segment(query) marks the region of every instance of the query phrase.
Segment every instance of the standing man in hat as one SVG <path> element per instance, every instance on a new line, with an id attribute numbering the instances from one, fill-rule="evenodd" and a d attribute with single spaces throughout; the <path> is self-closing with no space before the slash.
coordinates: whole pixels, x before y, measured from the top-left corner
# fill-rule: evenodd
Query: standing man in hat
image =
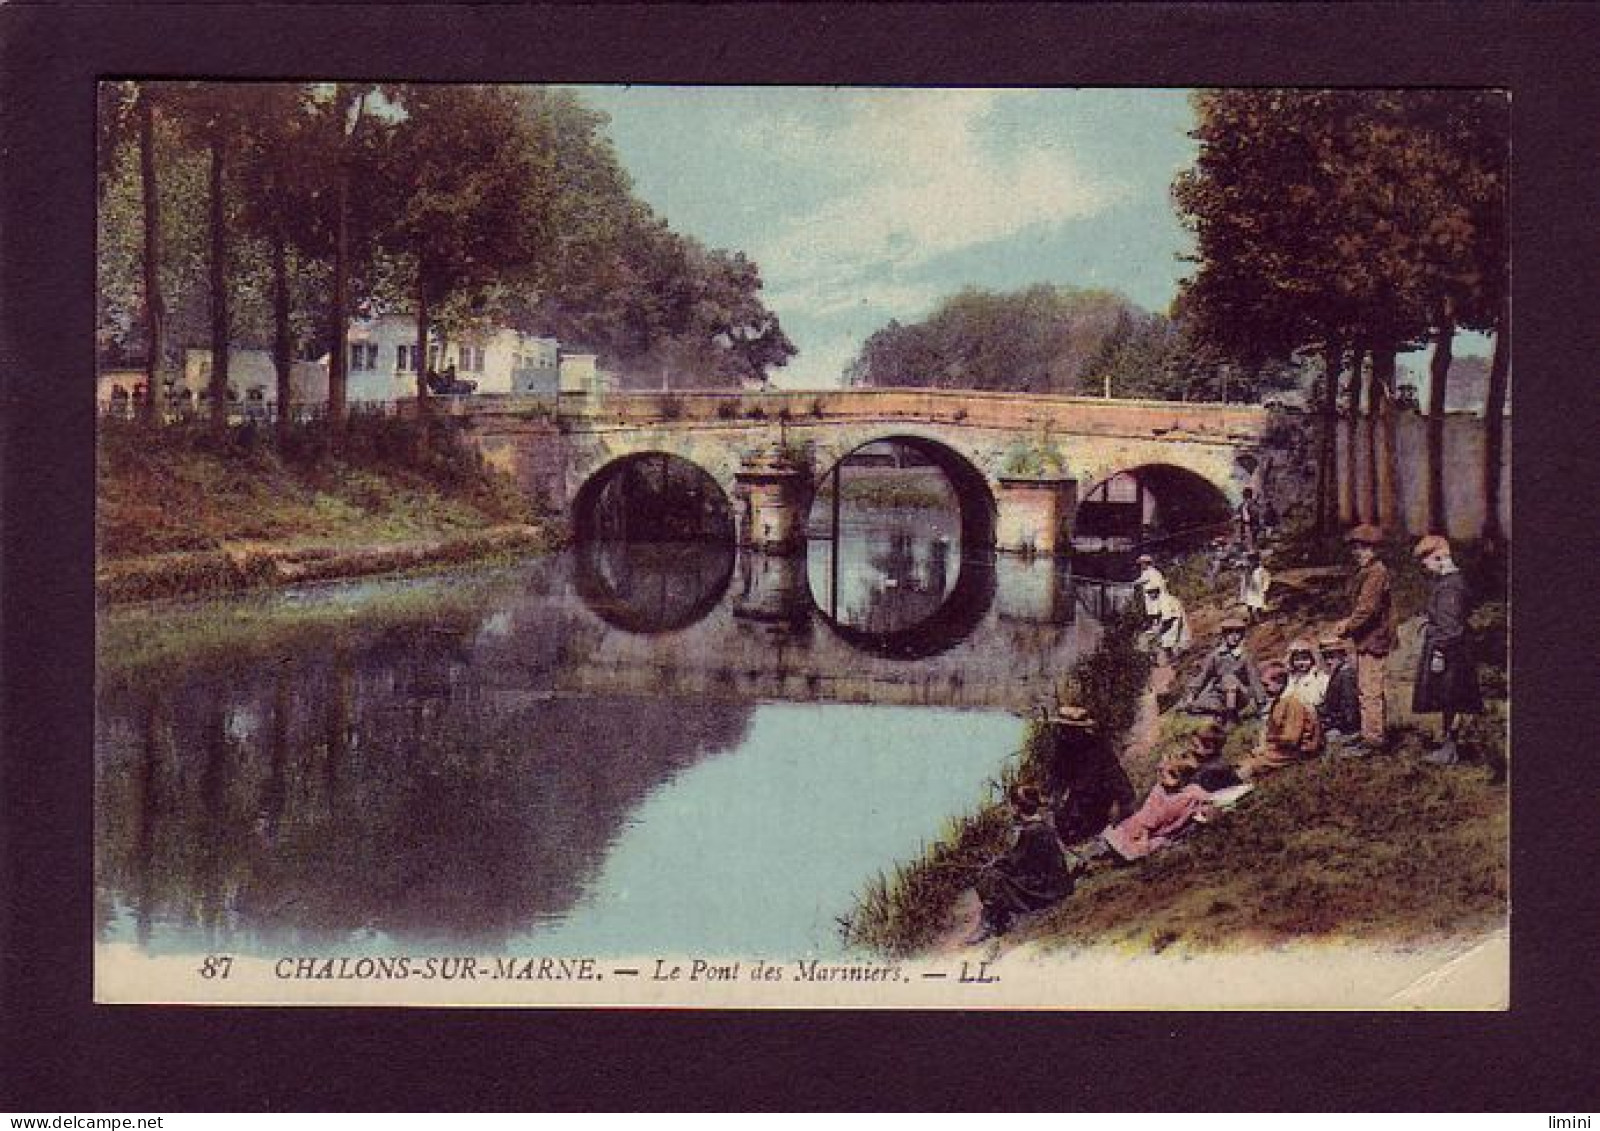
<path id="1" fill-rule="evenodd" d="M 1245 487 L 1242 491 L 1242 499 L 1235 511 L 1235 520 L 1237 532 L 1237 541 L 1240 551 L 1247 553 L 1256 550 L 1260 521 L 1259 507 L 1253 487 Z"/>
<path id="2" fill-rule="evenodd" d="M 1418 714 L 1438 712 L 1442 715 L 1441 743 L 1422 760 L 1437 765 L 1453 765 L 1461 760 L 1456 745 L 1456 727 L 1461 713 L 1482 713 L 1483 703 L 1476 675 L 1476 666 L 1468 648 L 1466 634 L 1471 597 L 1464 577 L 1454 562 L 1449 540 L 1439 535 L 1427 535 L 1417 543 L 1412 553 L 1433 580 L 1429 595 L 1413 693 L 1413 712 Z"/>
<path id="3" fill-rule="evenodd" d="M 1350 756 L 1361 756 L 1383 749 L 1386 741 L 1386 705 L 1384 681 L 1386 659 L 1395 646 L 1395 632 L 1392 620 L 1392 583 L 1387 568 L 1378 557 L 1377 550 L 1382 541 L 1382 532 L 1370 524 L 1361 524 L 1345 535 L 1357 564 L 1348 589 L 1351 611 L 1337 629 L 1337 635 L 1350 641 L 1356 654 L 1356 674 L 1360 720 L 1360 742 L 1346 747 L 1344 753 Z"/>

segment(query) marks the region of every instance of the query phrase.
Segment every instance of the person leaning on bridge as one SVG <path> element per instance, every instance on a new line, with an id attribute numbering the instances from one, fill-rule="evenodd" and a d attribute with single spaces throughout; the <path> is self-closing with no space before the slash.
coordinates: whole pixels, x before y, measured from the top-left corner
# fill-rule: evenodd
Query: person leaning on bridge
<path id="1" fill-rule="evenodd" d="M 1372 524 L 1361 524 L 1345 535 L 1358 566 L 1349 583 L 1350 614 L 1337 626 L 1337 636 L 1350 640 L 1356 655 L 1356 674 L 1360 720 L 1360 742 L 1344 747 L 1343 755 L 1357 757 L 1381 750 L 1386 742 L 1386 704 L 1384 683 L 1386 659 L 1395 646 L 1392 606 L 1392 586 L 1388 569 L 1378 557 L 1378 548 L 1382 542 L 1382 532 Z"/>

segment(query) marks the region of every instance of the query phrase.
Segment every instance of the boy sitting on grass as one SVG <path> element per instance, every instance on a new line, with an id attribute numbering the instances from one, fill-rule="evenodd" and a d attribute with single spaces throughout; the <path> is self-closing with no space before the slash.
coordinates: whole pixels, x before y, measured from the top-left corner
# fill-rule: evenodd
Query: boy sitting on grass
<path id="1" fill-rule="evenodd" d="M 1275 661 L 1265 666 L 1262 676 L 1263 683 L 1272 702 L 1256 749 L 1238 768 L 1239 777 L 1248 782 L 1289 765 L 1317 757 L 1323 750 L 1323 734 L 1316 710 L 1299 698 L 1285 693 L 1288 681 L 1288 669 L 1281 663 Z"/>

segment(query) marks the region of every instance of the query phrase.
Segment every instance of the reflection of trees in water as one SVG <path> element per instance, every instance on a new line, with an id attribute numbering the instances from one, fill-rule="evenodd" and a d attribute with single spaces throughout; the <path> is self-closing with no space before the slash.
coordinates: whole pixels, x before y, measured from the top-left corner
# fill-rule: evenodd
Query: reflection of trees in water
<path id="1" fill-rule="evenodd" d="M 429 628 L 388 633 L 327 654 L 294 656 L 252 667 L 221 665 L 171 686 L 112 689 L 99 704 L 98 884 L 131 908 L 140 940 L 162 929 L 199 929 L 207 940 L 336 942 L 359 930 L 376 930 L 413 942 L 495 940 L 570 908 L 637 802 L 677 770 L 741 742 L 749 723 L 749 707 L 648 700 L 535 700 L 513 663 L 497 664 L 469 642 Z"/>

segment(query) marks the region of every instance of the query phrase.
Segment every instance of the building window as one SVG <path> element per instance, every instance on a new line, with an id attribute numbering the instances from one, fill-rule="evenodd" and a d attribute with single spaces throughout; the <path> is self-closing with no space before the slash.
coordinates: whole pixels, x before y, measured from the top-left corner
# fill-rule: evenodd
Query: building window
<path id="1" fill-rule="evenodd" d="M 406 371 L 410 368 L 409 361 L 409 347 L 399 343 L 396 347 L 396 370 L 402 372 Z"/>
<path id="2" fill-rule="evenodd" d="M 438 343 L 434 343 L 429 346 L 428 354 L 429 358 L 429 367 L 435 370 L 440 368 L 441 347 Z"/>
<path id="3" fill-rule="evenodd" d="M 358 343 L 352 343 L 349 348 L 350 366 L 352 370 L 360 370 L 364 368 L 363 362 L 364 354 L 364 349 L 362 344 Z"/>

